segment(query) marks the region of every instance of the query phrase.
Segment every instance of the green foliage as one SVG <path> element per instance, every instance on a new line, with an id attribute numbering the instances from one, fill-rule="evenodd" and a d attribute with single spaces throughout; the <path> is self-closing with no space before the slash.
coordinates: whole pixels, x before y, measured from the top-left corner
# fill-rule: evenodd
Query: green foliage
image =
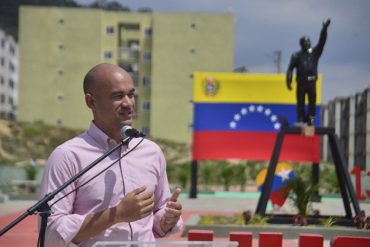
<path id="1" fill-rule="evenodd" d="M 319 180 L 321 185 L 320 188 L 324 193 L 337 194 L 340 192 L 339 182 L 337 176 L 334 164 L 326 163 L 320 163 L 320 176 Z"/>
<path id="2" fill-rule="evenodd" d="M 200 173 L 203 183 L 205 187 L 205 190 L 208 191 L 209 189 L 209 185 L 210 185 L 213 173 L 214 166 L 209 163 L 205 163 L 200 166 Z"/>
<path id="3" fill-rule="evenodd" d="M 321 222 L 324 227 L 328 227 L 328 228 L 333 226 L 334 225 L 336 221 L 335 217 L 328 217 L 330 218 L 325 219 L 324 218 Z"/>
<path id="4" fill-rule="evenodd" d="M 24 169 L 26 173 L 27 180 L 35 180 L 36 178 L 37 172 L 37 168 L 35 166 L 31 165 L 28 165 L 24 167 Z"/>
<path id="5" fill-rule="evenodd" d="M 170 183 L 176 183 L 177 180 L 176 175 L 176 165 L 175 165 L 172 163 L 167 162 L 166 171 L 169 182 Z"/>
<path id="6" fill-rule="evenodd" d="M 233 167 L 234 178 L 236 182 L 240 185 L 240 191 L 243 192 L 245 191 L 245 186 L 247 182 L 246 168 L 247 168 L 245 164 L 238 164 Z"/>
<path id="7" fill-rule="evenodd" d="M 248 161 L 246 167 L 246 172 L 251 180 L 255 180 L 259 172 L 266 167 L 266 164 L 262 165 L 255 161 Z"/>
<path id="8" fill-rule="evenodd" d="M 224 191 L 229 191 L 230 184 L 233 176 L 233 170 L 232 166 L 225 161 L 221 161 L 219 165 L 221 166 L 221 168 L 220 175 L 223 183 L 224 189 Z"/>
<path id="9" fill-rule="evenodd" d="M 199 221 L 198 224 L 201 225 L 244 225 L 244 223 L 243 218 L 241 214 L 237 214 L 233 215 L 205 215 L 201 216 Z"/>
<path id="10" fill-rule="evenodd" d="M 1 125 L 5 128 L 9 128 L 10 135 L 0 135 L 1 140 L 0 149 L 4 152 L 0 153 L 0 162 L 14 163 L 32 159 L 39 159 L 46 160 L 54 148 L 69 139 L 81 133 L 83 131 L 68 128 L 51 126 L 43 123 L 39 121 L 31 123 L 21 122 L 13 122 L 1 120 Z M 6 157 L 3 153 L 9 154 Z"/>
<path id="11" fill-rule="evenodd" d="M 1 0 L 0 11 L 0 26 L 6 33 L 12 35 L 17 41 L 18 37 L 18 12 L 20 5 L 48 6 L 55 6 L 76 7 L 80 7 L 75 1 L 71 0 L 16 0 L 18 1 L 12 0 Z"/>
<path id="12" fill-rule="evenodd" d="M 304 180 L 301 176 L 296 174 L 295 179 L 290 181 L 286 186 L 292 190 L 293 194 L 294 195 L 290 194 L 289 197 L 293 202 L 295 207 L 296 207 L 300 216 L 306 217 L 313 197 L 317 192 L 319 187 L 319 183 L 313 186 L 310 181 L 308 181 Z"/>
<path id="13" fill-rule="evenodd" d="M 198 223 L 200 225 L 246 225 L 244 224 L 260 226 L 262 225 L 266 225 L 270 217 L 261 216 L 258 214 L 254 215 L 246 224 L 242 214 L 236 214 L 232 215 L 206 215 L 200 216 L 200 219 Z"/>
<path id="14" fill-rule="evenodd" d="M 264 216 L 258 215 L 260 214 L 255 214 L 251 219 L 248 224 L 249 225 L 266 225 L 268 221 L 270 218 L 271 217 Z"/>
<path id="15" fill-rule="evenodd" d="M 178 179 L 180 183 L 182 189 L 186 189 L 189 180 L 190 174 L 190 164 L 188 163 L 184 163 L 186 164 L 179 165 Z"/>

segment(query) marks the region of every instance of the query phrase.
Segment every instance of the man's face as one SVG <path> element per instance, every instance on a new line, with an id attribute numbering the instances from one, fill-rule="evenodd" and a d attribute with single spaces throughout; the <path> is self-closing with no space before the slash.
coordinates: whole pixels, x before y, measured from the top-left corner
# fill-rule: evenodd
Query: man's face
<path id="1" fill-rule="evenodd" d="M 110 137 L 116 137 L 123 125 L 132 125 L 135 103 L 134 94 L 135 90 L 133 82 L 130 76 L 126 73 L 119 72 L 115 71 L 104 79 L 103 81 L 99 81 L 96 86 L 96 90 L 94 90 L 91 96 L 93 99 L 93 107 L 89 107 L 93 110 L 94 120 L 98 127 L 105 131 Z"/>

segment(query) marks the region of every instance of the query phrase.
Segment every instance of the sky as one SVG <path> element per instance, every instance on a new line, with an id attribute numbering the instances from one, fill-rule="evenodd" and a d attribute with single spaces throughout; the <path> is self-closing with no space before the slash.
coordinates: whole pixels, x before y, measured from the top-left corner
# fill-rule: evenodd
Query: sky
<path id="1" fill-rule="evenodd" d="M 213 12 L 217 13 L 228 12 L 235 13 L 235 26 L 234 63 L 235 67 L 245 66 L 250 73 L 277 73 L 277 66 L 274 60 L 274 53 L 280 50 L 282 54 L 281 72 L 285 73 L 292 53 L 300 49 L 299 38 L 305 35 L 310 37 L 313 46 L 317 44 L 322 24 L 328 18 L 332 19 L 328 31 L 328 39 L 319 63 L 319 73 L 323 75 L 322 94 L 322 103 L 326 103 L 336 97 L 346 97 L 362 91 L 370 86 L 370 0 L 364 0 L 222 0 L 118 0 L 121 4 L 129 7 L 133 12 L 142 7 L 150 7 L 157 12 Z M 82 4 L 92 3 L 92 0 L 77 0 Z"/>

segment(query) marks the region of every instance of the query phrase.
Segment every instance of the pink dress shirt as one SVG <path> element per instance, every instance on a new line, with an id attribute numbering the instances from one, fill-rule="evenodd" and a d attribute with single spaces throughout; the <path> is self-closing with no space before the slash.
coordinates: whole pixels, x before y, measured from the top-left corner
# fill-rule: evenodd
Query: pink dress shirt
<path id="1" fill-rule="evenodd" d="M 46 246 L 76 246 L 71 242 L 78 232 L 85 218 L 89 214 L 102 211 L 115 206 L 123 199 L 126 194 L 135 189 L 145 185 L 148 190 L 154 191 L 155 203 L 153 213 L 147 217 L 129 224 L 124 222 L 116 224 L 97 235 L 83 242 L 77 246 L 92 246 L 96 241 L 125 241 L 129 240 L 140 241 L 153 241 L 157 237 L 162 237 L 167 235 L 160 230 L 160 220 L 164 213 L 166 203 L 171 196 L 167 179 L 165 158 L 159 146 L 149 140 L 145 139 L 130 153 L 119 161 L 119 157 L 135 147 L 140 142 L 141 138 L 133 138 L 128 146 L 124 146 L 98 164 L 56 196 L 49 204 L 50 205 L 59 198 L 83 183 L 113 162 L 118 161 L 112 167 L 85 185 L 52 206 L 52 214 L 49 218 L 46 233 Z M 58 146 L 49 157 L 43 176 L 41 184 L 41 197 L 59 187 L 85 167 L 116 145 L 115 141 L 111 139 L 92 122 L 89 129 L 80 135 Z M 170 233 L 178 232 L 183 225 L 181 217 L 177 224 Z"/>

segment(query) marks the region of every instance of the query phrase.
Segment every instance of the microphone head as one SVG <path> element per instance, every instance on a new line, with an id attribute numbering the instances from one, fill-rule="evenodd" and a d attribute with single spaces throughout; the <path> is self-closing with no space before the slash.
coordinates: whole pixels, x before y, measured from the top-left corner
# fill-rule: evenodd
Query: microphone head
<path id="1" fill-rule="evenodd" d="M 131 137 L 128 132 L 134 128 L 130 127 L 132 126 L 126 125 L 122 127 L 120 131 L 120 136 L 121 134 L 122 139 L 124 139 L 128 137 Z"/>
<path id="2" fill-rule="evenodd" d="M 141 136 L 140 132 L 128 125 L 126 125 L 122 127 L 120 132 L 122 139 L 129 138 L 127 137 L 134 138 L 141 137 Z"/>

